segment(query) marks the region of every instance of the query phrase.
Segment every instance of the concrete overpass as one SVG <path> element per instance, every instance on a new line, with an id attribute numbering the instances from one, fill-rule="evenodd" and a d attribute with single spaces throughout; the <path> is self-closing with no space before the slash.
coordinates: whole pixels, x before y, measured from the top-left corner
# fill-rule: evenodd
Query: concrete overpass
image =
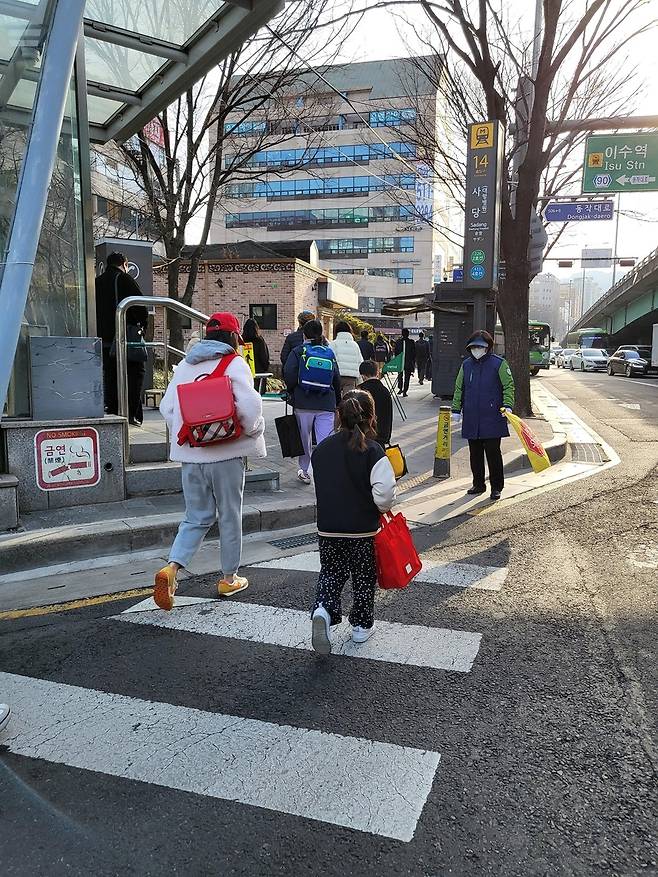
<path id="1" fill-rule="evenodd" d="M 607 331 L 615 345 L 635 343 L 650 344 L 652 339 L 652 325 L 658 322 L 658 248 L 646 257 L 612 287 L 571 327 L 571 331 L 579 329 L 594 327 Z"/>

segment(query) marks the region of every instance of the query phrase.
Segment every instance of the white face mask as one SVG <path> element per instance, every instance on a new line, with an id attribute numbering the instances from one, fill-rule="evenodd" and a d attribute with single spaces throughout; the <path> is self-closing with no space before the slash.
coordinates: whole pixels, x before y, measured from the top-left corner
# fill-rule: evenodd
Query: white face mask
<path id="1" fill-rule="evenodd" d="M 477 360 L 481 359 L 487 353 L 487 349 L 480 347 L 471 347 L 470 350 L 472 356 Z"/>

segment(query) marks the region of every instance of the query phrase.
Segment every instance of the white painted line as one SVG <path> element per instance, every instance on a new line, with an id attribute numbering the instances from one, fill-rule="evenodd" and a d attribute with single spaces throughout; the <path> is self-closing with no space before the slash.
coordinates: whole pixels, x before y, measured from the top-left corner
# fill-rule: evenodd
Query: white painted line
<path id="1" fill-rule="evenodd" d="M 455 563 L 434 561 L 422 556 L 423 568 L 414 581 L 425 583 L 439 584 L 455 588 L 470 588 L 489 591 L 500 591 L 508 575 L 508 569 L 494 566 L 483 566 L 461 562 Z"/>
<path id="2" fill-rule="evenodd" d="M 509 571 L 505 568 L 464 563 L 439 562 L 421 555 L 423 569 L 414 581 L 445 585 L 449 587 L 470 588 L 491 591 L 501 590 Z M 251 565 L 258 568 L 265 568 L 300 571 L 318 573 L 320 569 L 319 551 L 315 551 L 277 558 Z"/>
<path id="3" fill-rule="evenodd" d="M 12 722 L 2 740 L 12 753 L 47 761 L 313 819 L 407 842 L 411 840 L 431 788 L 440 758 L 438 753 L 307 729 L 220 714 L 0 672 L 0 692 L 12 706 Z"/>
<path id="4" fill-rule="evenodd" d="M 207 598 L 201 598 L 190 596 L 180 596 L 176 595 L 175 600 L 174 610 L 185 606 L 212 603 L 220 603 L 219 597 L 215 599 Z M 131 613 L 153 611 L 165 611 L 159 609 L 152 597 L 149 597 L 125 610 L 126 613 Z"/>
<path id="5" fill-rule="evenodd" d="M 312 650 L 310 612 L 256 604 L 224 601 L 213 601 L 203 606 L 182 607 L 179 611 L 171 613 L 162 612 L 123 614 L 112 617 L 117 620 L 158 626 L 166 629 L 274 645 L 302 650 Z M 478 653 L 482 634 L 465 631 L 376 621 L 377 631 L 366 643 L 354 644 L 351 638 L 351 627 L 346 618 L 332 630 L 332 654 L 371 660 L 459 672 L 469 672 Z"/>

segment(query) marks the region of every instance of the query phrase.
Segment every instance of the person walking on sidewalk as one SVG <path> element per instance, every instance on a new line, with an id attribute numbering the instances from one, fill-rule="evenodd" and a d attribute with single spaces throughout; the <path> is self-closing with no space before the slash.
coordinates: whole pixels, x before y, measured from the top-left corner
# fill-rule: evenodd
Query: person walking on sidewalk
<path id="1" fill-rule="evenodd" d="M 261 334 L 259 325 L 255 319 L 249 317 L 244 324 L 242 338 L 244 342 L 253 344 L 254 360 L 254 365 L 256 374 L 264 374 L 269 372 L 270 364 L 270 353 L 266 342 Z M 254 378 L 254 388 L 263 395 L 266 391 L 267 383 L 267 378 Z"/>
<path id="2" fill-rule="evenodd" d="M 362 330 L 360 334 L 360 339 L 356 342 L 360 350 L 364 361 L 370 360 L 374 361 L 375 355 L 375 351 L 374 344 L 369 339 L 369 335 L 368 330 Z"/>
<path id="3" fill-rule="evenodd" d="M 335 326 L 334 340 L 330 342 L 330 346 L 334 352 L 339 368 L 341 379 L 341 388 L 344 393 L 355 388 L 359 380 L 359 365 L 363 360 L 363 356 L 358 344 L 354 339 L 350 326 L 346 321 L 341 321 Z"/>
<path id="4" fill-rule="evenodd" d="M 374 357 L 378 370 L 378 377 L 381 377 L 383 366 L 391 359 L 391 350 L 388 343 L 380 332 L 376 337 L 374 345 L 374 349 L 375 353 Z"/>
<path id="5" fill-rule="evenodd" d="M 292 350 L 304 343 L 303 327 L 308 322 L 315 319 L 315 314 L 311 311 L 302 311 L 298 316 L 298 329 L 286 336 L 280 355 L 282 367 L 284 367 Z"/>
<path id="6" fill-rule="evenodd" d="M 394 351 L 396 356 L 403 354 L 403 364 L 402 369 L 398 374 L 398 394 L 407 397 L 411 375 L 415 369 L 416 359 L 416 355 L 415 342 L 409 336 L 409 330 L 406 328 L 402 328 L 402 337 L 396 341 Z"/>
<path id="7" fill-rule="evenodd" d="M 312 614 L 312 648 L 324 656 L 331 652 L 331 627 L 342 622 L 341 593 L 348 579 L 352 580 L 353 600 L 349 618 L 354 643 L 364 643 L 375 632 L 374 601 L 377 577 L 376 572 L 374 537 L 379 527 L 380 514 L 390 510 L 395 500 L 395 477 L 389 460 L 376 440 L 376 424 L 373 400 L 368 392 L 358 389 L 347 393 L 339 405 L 339 431 L 318 445 L 313 454 L 312 461 L 316 495 L 320 562 L 321 567 Z"/>
<path id="8" fill-rule="evenodd" d="M 420 385 L 423 385 L 426 377 L 427 364 L 430 356 L 430 349 L 428 341 L 426 340 L 423 332 L 421 331 L 418 339 L 415 343 L 416 364 L 418 377 Z"/>
<path id="9" fill-rule="evenodd" d="M 360 366 L 360 373 L 363 381 L 359 388 L 370 393 L 373 398 L 377 425 L 376 432 L 376 440 L 384 449 L 390 443 L 391 439 L 393 420 L 393 402 L 390 394 L 377 375 L 377 364 L 366 359 Z"/>
<path id="10" fill-rule="evenodd" d="M 292 350 L 284 367 L 284 378 L 297 420 L 304 451 L 299 459 L 298 480 L 307 485 L 311 483 L 309 468 L 311 460 L 312 436 L 314 431 L 317 445 L 333 432 L 337 405 L 341 397 L 340 371 L 333 352 L 324 338 L 322 324 L 315 319 L 304 324 L 305 343 Z"/>
<path id="11" fill-rule="evenodd" d="M 474 485 L 467 491 L 467 495 L 478 495 L 486 492 L 484 459 L 486 454 L 491 491 L 491 501 L 499 500 L 504 486 L 504 475 L 501 448 L 501 438 L 509 435 L 507 419 L 501 412 L 502 407 L 512 412 L 515 399 L 515 388 L 510 368 L 505 359 L 492 353 L 494 341 L 488 332 L 480 330 L 472 335 L 466 345 L 469 354 L 462 364 L 457 376 L 452 406 L 452 418 L 455 423 L 462 421 L 462 436 L 469 441 L 470 461 Z"/>
<path id="12" fill-rule="evenodd" d="M 210 527 L 219 519 L 220 553 L 222 576 L 216 587 L 220 596 L 230 596 L 248 587 L 247 579 L 238 575 L 242 549 L 242 510 L 245 474 L 245 458 L 266 457 L 261 395 L 254 389 L 252 373 L 244 359 L 236 353 L 240 339 L 240 326 L 236 317 L 229 313 L 218 313 L 211 316 L 206 327 L 205 339 L 194 346 L 177 368 L 160 405 L 160 410 L 168 426 L 171 438 L 170 460 L 182 463 L 182 482 L 185 505 L 185 514 L 169 554 L 169 563 L 155 575 L 154 600 L 159 607 L 166 610 L 173 608 L 178 570 L 187 567 L 199 548 Z M 177 389 L 179 385 L 193 382 L 212 373 L 224 356 L 233 357 L 226 369 L 231 385 L 236 411 L 242 430 L 239 438 L 199 447 L 178 444 L 178 437 L 183 424 Z"/>

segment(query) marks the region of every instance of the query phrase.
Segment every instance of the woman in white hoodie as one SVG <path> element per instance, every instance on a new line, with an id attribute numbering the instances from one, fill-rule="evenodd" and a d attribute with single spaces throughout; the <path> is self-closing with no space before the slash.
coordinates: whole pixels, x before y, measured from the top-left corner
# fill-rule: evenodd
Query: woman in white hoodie
<path id="1" fill-rule="evenodd" d="M 173 607 L 179 569 L 186 567 L 200 546 L 209 528 L 219 519 L 221 564 L 223 575 L 217 585 L 219 596 L 230 596 L 248 587 L 247 579 L 237 574 L 241 559 L 242 543 L 242 507 L 245 473 L 245 457 L 266 457 L 261 395 L 254 389 L 252 372 L 242 356 L 236 356 L 226 369 L 226 375 L 230 378 L 236 411 L 242 430 L 241 435 L 236 439 L 200 447 L 178 444 L 178 436 L 183 424 L 176 387 L 212 373 L 223 356 L 235 354 L 238 346 L 240 326 L 236 316 L 228 313 L 216 313 L 210 319 L 206 328 L 206 337 L 192 348 L 177 368 L 160 405 L 160 410 L 168 425 L 171 438 L 170 459 L 182 463 L 182 482 L 185 501 L 185 515 L 169 554 L 169 563 L 155 575 L 154 600 L 160 608 L 169 610 Z"/>
<path id="2" fill-rule="evenodd" d="M 344 393 L 355 388 L 360 381 L 359 367 L 363 359 L 361 351 L 353 336 L 350 326 L 347 322 L 341 321 L 335 326 L 334 340 L 330 342 L 330 346 L 334 353 L 339 368 L 341 383 L 341 391 Z"/>

